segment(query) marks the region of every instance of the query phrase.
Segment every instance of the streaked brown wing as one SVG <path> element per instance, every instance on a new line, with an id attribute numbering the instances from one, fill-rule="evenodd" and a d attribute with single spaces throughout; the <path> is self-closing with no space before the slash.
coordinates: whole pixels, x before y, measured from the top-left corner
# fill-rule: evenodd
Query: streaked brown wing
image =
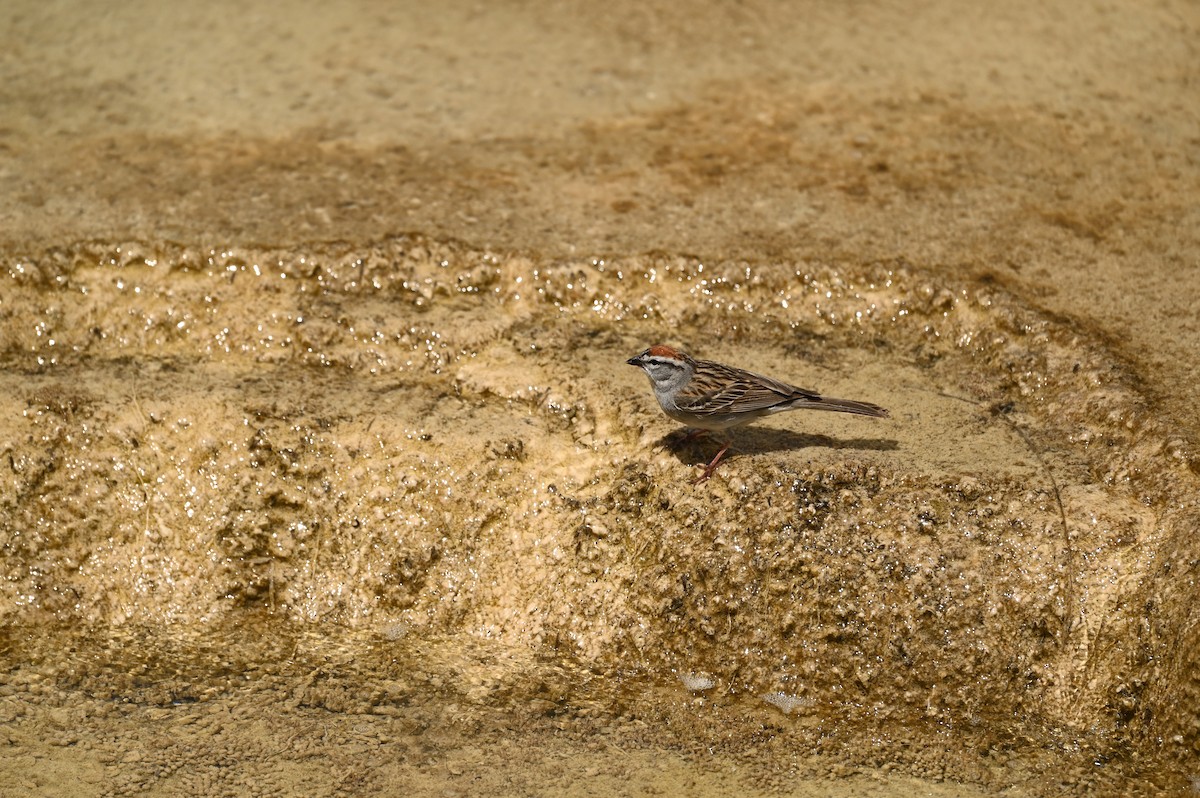
<path id="1" fill-rule="evenodd" d="M 762 375 L 709 361 L 698 361 L 696 374 L 687 393 L 677 397 L 677 405 L 683 410 L 702 415 L 718 415 L 753 412 L 800 398 L 818 399 L 820 395 Z"/>

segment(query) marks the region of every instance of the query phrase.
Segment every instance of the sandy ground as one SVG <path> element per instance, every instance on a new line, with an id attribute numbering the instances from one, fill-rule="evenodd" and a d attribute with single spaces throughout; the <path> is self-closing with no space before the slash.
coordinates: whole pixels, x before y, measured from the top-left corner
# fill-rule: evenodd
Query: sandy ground
<path id="1" fill-rule="evenodd" d="M 14 1 L 0 9 L 0 426 L 2 585 L 0 795 L 658 794 L 663 795 L 1152 795 L 1189 790 L 1200 770 L 1200 628 L 1195 625 L 1197 538 L 1200 200 L 1199 12 L 1189 3 L 844 5 L 444 4 L 435 10 L 371 3 L 206 4 L 192 9 Z M 706 486 L 689 485 L 712 446 L 678 439 L 626 358 L 659 340 L 893 410 L 892 422 L 781 416 L 738 437 L 739 454 Z"/>

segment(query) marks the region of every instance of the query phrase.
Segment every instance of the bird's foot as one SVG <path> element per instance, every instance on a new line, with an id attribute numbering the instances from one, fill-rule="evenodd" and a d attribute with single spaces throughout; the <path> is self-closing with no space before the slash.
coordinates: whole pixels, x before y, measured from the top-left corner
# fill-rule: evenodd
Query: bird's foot
<path id="1" fill-rule="evenodd" d="M 700 484 L 708 480 L 712 475 L 730 447 L 730 443 L 726 443 L 713 459 L 705 466 L 699 477 L 694 480 L 692 484 Z"/>

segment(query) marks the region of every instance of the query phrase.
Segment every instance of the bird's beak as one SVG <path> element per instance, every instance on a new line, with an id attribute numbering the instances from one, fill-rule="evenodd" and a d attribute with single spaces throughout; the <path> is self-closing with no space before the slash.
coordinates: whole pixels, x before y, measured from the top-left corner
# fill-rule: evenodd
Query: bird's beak
<path id="1" fill-rule="evenodd" d="M 646 353 L 642 353 L 638 355 L 627 360 L 626 364 L 641 367 L 643 364 L 643 358 Z"/>

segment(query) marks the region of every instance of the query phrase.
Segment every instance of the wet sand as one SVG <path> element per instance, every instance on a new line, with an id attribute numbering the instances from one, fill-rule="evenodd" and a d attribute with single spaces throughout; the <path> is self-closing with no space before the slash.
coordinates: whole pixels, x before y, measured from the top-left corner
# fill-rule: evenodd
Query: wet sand
<path id="1" fill-rule="evenodd" d="M 0 794 L 371 794 L 1154 795 L 1190 789 L 1200 748 L 1195 572 L 1200 416 L 1185 386 L 1196 385 L 1197 117 L 1193 74 L 1199 17 L 1187 4 L 797 7 L 781 3 L 682 11 L 632 5 L 450 6 L 436 12 L 374 6 L 111 10 L 17 2 L 4 8 L 0 148 L 0 451 L 3 455 L 0 714 L 8 741 Z M 657 341 L 892 410 L 888 422 L 796 412 L 740 432 L 735 456 L 705 485 L 690 484 L 713 444 L 681 438 L 626 358 Z"/>

